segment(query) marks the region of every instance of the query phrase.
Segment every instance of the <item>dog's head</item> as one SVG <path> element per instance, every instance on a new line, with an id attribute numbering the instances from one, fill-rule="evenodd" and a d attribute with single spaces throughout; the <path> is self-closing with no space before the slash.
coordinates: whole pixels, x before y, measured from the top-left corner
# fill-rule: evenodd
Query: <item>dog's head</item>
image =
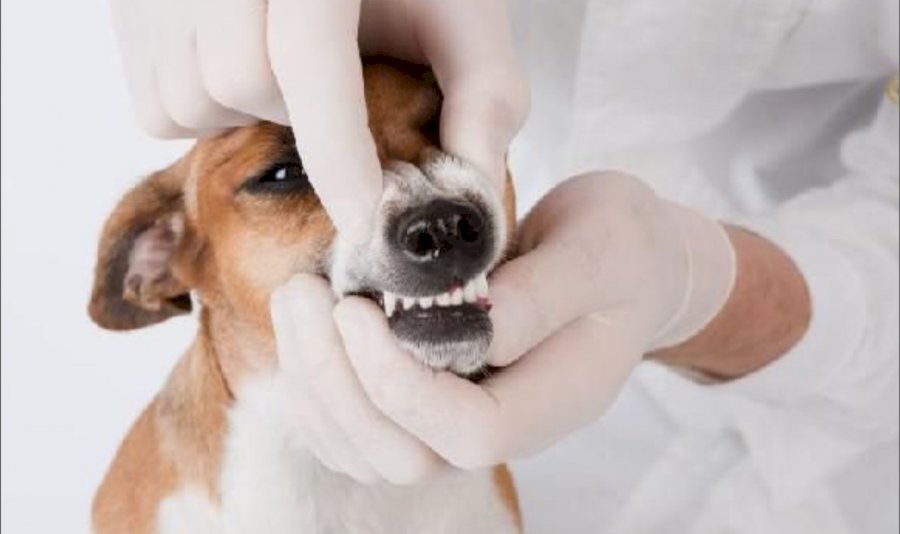
<path id="1" fill-rule="evenodd" d="M 385 188 L 370 242 L 356 246 L 340 239 L 308 181 L 290 129 L 270 124 L 243 128 L 198 143 L 185 157 L 169 168 L 152 175 L 125 196 L 107 222 L 101 240 L 90 314 L 97 323 L 109 329 L 126 330 L 147 326 L 190 311 L 192 291 L 211 312 L 271 334 L 268 304 L 273 291 L 297 273 L 317 273 L 329 277 L 336 294 L 365 296 L 381 304 L 399 341 L 423 362 L 437 369 L 469 375 L 482 369 L 492 333 L 486 275 L 502 258 L 514 220 L 512 188 L 508 185 L 506 198 L 501 200 L 489 181 L 468 165 L 439 151 L 436 143 L 440 96 L 429 73 L 412 67 L 380 64 L 365 67 L 370 123 L 384 168 Z"/>

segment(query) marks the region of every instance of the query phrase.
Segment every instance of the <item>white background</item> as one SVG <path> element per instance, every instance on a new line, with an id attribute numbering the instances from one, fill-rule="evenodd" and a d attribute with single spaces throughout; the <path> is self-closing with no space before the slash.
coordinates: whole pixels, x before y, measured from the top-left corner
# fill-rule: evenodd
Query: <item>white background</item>
<path id="1" fill-rule="evenodd" d="M 90 499 L 120 440 L 142 406 L 150 399 L 194 331 L 189 319 L 129 335 L 110 335 L 92 325 L 86 312 L 99 227 L 119 196 L 144 173 L 160 167 L 184 150 L 184 142 L 157 142 L 140 133 L 128 103 L 106 0 L 2 1 L 2 211 L 2 369 L 2 532 L 11 534 L 88 532 Z"/>

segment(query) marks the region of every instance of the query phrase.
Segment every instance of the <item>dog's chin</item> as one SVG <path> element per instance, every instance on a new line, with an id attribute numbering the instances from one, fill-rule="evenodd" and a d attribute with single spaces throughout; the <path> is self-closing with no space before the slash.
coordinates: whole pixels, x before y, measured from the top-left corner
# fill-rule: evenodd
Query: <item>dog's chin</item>
<path id="1" fill-rule="evenodd" d="M 389 319 L 390 327 L 402 346 L 421 362 L 437 371 L 448 371 L 463 377 L 476 377 L 482 375 L 487 368 L 486 357 L 493 335 L 493 328 L 487 309 L 476 305 L 464 305 L 450 308 L 435 308 L 428 310 L 414 309 L 400 312 Z"/>

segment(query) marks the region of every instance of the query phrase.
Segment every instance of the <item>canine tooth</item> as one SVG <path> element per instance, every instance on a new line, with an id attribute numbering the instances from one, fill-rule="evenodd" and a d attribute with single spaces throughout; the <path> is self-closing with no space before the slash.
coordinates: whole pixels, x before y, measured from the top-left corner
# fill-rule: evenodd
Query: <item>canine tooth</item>
<path id="1" fill-rule="evenodd" d="M 451 305 L 452 299 L 451 295 L 449 293 L 445 293 L 440 295 L 436 298 L 436 302 L 439 307 L 447 307 Z"/>
<path id="2" fill-rule="evenodd" d="M 485 299 L 489 297 L 489 287 L 486 273 L 477 277 L 475 281 L 476 292 L 478 298 L 485 298 Z"/>
<path id="3" fill-rule="evenodd" d="M 429 297 L 425 298 L 419 298 L 419 305 L 422 309 L 427 310 L 433 307 L 435 302 L 435 297 Z"/>
<path id="4" fill-rule="evenodd" d="M 465 287 L 464 292 L 464 298 L 465 302 L 470 303 L 476 303 L 478 299 L 477 288 L 474 280 L 468 283 Z"/>
<path id="5" fill-rule="evenodd" d="M 459 306 L 463 304 L 464 300 L 464 293 L 462 288 L 456 288 L 451 295 L 451 304 L 454 306 Z"/>
<path id="6" fill-rule="evenodd" d="M 398 299 L 396 295 L 386 292 L 385 292 L 383 296 L 385 313 L 389 318 L 393 316 L 396 310 Z"/>
<path id="7" fill-rule="evenodd" d="M 417 299 L 410 297 L 404 297 L 403 300 L 403 306 L 405 310 L 408 310 L 412 308 L 416 305 L 417 301 Z"/>

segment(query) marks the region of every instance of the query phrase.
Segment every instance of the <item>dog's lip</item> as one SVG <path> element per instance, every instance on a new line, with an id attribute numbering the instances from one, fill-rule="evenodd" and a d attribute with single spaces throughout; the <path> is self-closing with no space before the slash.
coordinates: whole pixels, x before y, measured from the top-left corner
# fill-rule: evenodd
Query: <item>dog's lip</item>
<path id="1" fill-rule="evenodd" d="M 398 340 L 422 363 L 436 371 L 448 371 L 476 382 L 490 376 L 489 368 L 483 358 L 493 336 L 493 329 L 490 313 L 492 307 L 486 274 L 475 277 L 464 284 L 455 284 L 444 293 L 429 297 L 401 297 L 395 294 L 369 288 L 349 292 L 348 295 L 365 298 L 379 305 L 391 330 Z M 388 309 L 387 299 L 393 299 L 393 310 Z M 473 366 L 472 355 L 477 353 L 477 365 Z M 448 356 L 448 350 L 456 356 Z"/>

